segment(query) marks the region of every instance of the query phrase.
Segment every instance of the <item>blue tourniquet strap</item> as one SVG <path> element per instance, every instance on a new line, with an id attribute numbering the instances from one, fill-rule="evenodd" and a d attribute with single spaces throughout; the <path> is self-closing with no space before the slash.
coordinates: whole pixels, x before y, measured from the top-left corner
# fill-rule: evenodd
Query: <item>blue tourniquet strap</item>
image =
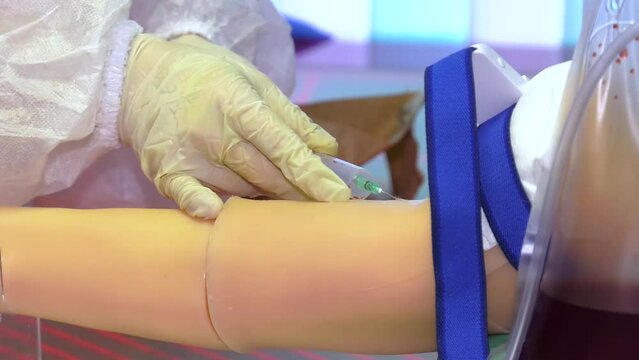
<path id="1" fill-rule="evenodd" d="M 426 120 L 429 184 L 431 200 L 432 240 L 436 288 L 437 334 L 439 357 L 443 360 L 485 360 L 488 355 L 486 316 L 486 296 L 480 214 L 479 158 L 477 141 L 474 84 L 472 69 L 472 57 L 473 47 L 456 53 L 427 68 L 425 76 Z"/>
<path id="2" fill-rule="evenodd" d="M 481 200 L 485 215 L 500 246 L 509 261 L 514 267 L 518 267 L 522 244 L 525 234 L 531 207 L 530 202 L 521 184 L 514 160 L 510 138 L 510 121 L 514 106 L 513 106 L 481 125 L 478 130 L 481 177 Z"/>

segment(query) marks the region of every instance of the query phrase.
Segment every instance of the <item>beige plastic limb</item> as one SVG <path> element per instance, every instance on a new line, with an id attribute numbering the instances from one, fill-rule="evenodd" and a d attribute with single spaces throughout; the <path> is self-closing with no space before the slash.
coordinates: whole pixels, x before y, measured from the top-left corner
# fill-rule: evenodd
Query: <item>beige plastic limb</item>
<path id="1" fill-rule="evenodd" d="M 118 209 L 114 210 L 78 210 L 19 208 L 0 209 L 0 247 L 3 291 L 1 310 L 5 312 L 39 317 L 92 328 L 102 329 L 166 341 L 224 349 L 224 344 L 217 338 L 208 316 L 204 281 L 206 249 L 212 224 L 194 220 L 179 211 Z"/>
<path id="2" fill-rule="evenodd" d="M 227 204 L 214 229 L 207 265 L 207 285 L 211 316 L 221 338 L 232 350 L 241 351 L 267 347 L 319 349 L 349 352 L 384 354 L 410 353 L 435 350 L 435 295 L 430 235 L 430 203 L 421 201 L 322 203 L 275 201 L 258 202 L 234 198 Z M 486 253 L 486 266 L 489 273 L 497 275 L 498 283 L 489 277 L 489 313 L 493 331 L 500 332 L 511 326 L 516 274 L 499 249 Z"/>
<path id="3" fill-rule="evenodd" d="M 90 327 L 173 342 L 240 351 L 256 348 L 301 348 L 370 353 L 402 353 L 435 350 L 434 284 L 430 241 L 429 202 L 377 202 L 319 203 L 230 199 L 216 223 L 198 222 L 175 210 L 124 210 L 0 209 L 0 247 L 3 288 L 1 311 L 34 316 Z M 497 248 L 485 253 L 487 271 L 489 324 L 493 333 L 509 329 L 512 316 L 516 273 Z"/>

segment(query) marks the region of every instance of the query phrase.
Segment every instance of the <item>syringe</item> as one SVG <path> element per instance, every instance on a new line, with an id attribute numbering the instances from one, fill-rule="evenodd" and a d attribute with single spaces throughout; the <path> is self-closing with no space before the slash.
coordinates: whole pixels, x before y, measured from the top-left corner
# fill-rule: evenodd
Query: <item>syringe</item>
<path id="1" fill-rule="evenodd" d="M 384 191 L 380 185 L 374 181 L 372 176 L 366 169 L 343 160 L 324 154 L 320 154 L 316 154 L 321 158 L 322 162 L 344 181 L 351 190 L 352 197 L 356 199 L 366 199 L 372 194 L 385 195 L 393 199 L 397 199 L 392 195 Z M 384 199 L 383 195 L 380 199 Z"/>

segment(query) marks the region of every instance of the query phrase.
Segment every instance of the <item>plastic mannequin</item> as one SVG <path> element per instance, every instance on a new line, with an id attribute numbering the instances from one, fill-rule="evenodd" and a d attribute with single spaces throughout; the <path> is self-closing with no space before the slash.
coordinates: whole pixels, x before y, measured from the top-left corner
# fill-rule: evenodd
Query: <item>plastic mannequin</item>
<path id="1" fill-rule="evenodd" d="M 2 293 L 1 312 L 35 316 L 82 326 L 118 332 L 160 340 L 226 350 L 245 351 L 257 348 L 299 348 L 382 354 L 435 351 L 434 283 L 430 237 L 430 203 L 426 201 L 319 203 L 230 199 L 216 222 L 197 221 L 176 210 L 80 210 L 13 208 L 0 209 L 0 227 L 6 235 L 0 237 Z M 497 247 L 485 252 L 488 295 L 489 330 L 494 334 L 509 331 L 513 313 L 516 273 Z"/>

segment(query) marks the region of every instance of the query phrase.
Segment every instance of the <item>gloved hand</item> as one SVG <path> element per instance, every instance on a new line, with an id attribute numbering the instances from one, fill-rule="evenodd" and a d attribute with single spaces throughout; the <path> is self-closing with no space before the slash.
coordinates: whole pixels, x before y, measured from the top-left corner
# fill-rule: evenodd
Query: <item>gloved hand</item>
<path id="1" fill-rule="evenodd" d="M 119 123 L 121 141 L 131 146 L 138 154 L 144 172 L 155 184 L 160 193 L 175 200 L 179 206 L 193 216 L 209 219 L 217 216 L 223 204 L 216 192 L 249 197 L 264 195 L 276 198 L 298 200 L 341 201 L 350 198 L 350 190 L 312 151 L 335 155 L 337 150 L 337 141 L 312 121 L 277 88 L 269 79 L 246 60 L 230 51 L 212 44 L 194 35 L 184 36 L 172 41 L 166 41 L 147 35 L 138 35 L 133 42 L 127 66 Z"/>

